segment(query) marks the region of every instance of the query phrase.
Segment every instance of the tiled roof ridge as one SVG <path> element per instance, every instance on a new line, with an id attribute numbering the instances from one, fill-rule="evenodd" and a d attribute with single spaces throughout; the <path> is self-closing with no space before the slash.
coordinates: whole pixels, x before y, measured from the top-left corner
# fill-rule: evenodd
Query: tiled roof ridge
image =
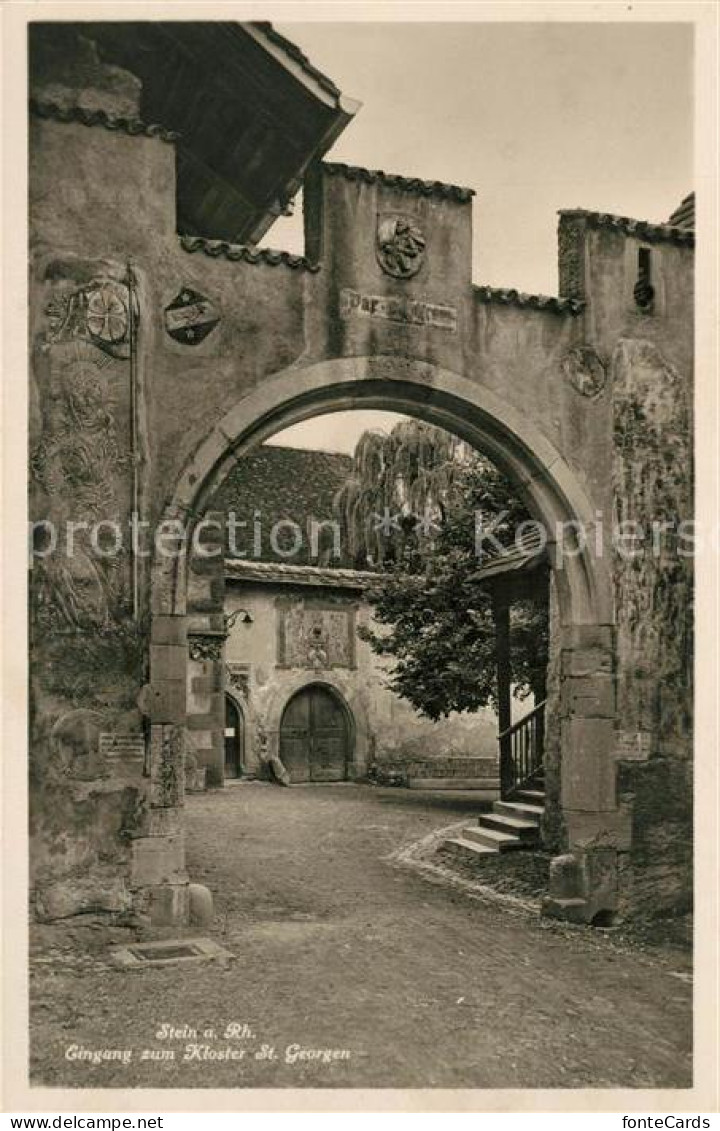
<path id="1" fill-rule="evenodd" d="M 293 269 L 302 269 L 312 272 L 319 272 L 319 265 L 311 262 L 303 256 L 268 248 L 251 247 L 247 245 L 233 244 L 227 241 L 211 239 L 199 236 L 184 235 L 180 237 L 181 248 L 190 253 L 200 251 L 213 258 L 222 257 L 231 261 L 243 261 L 253 264 L 261 263 L 272 266 L 283 265 Z"/>
<path id="2" fill-rule="evenodd" d="M 144 136 L 153 137 L 169 143 L 176 142 L 181 135 L 158 124 L 148 124 L 139 119 L 111 114 L 101 109 L 87 109 L 77 105 L 64 107 L 54 102 L 31 98 L 29 104 L 31 112 L 40 118 L 51 119 L 65 123 L 78 122 L 87 126 L 101 126 L 112 131 L 122 132 L 132 136 Z"/>
<path id="3" fill-rule="evenodd" d="M 611 228 L 647 240 L 648 242 L 663 241 L 673 242 L 680 245 L 694 246 L 694 230 L 665 223 L 654 223 L 628 217 L 576 208 L 559 210 L 560 218 L 573 218 L 584 219 L 589 226 L 597 228 L 602 227 Z"/>
<path id="4" fill-rule="evenodd" d="M 574 298 L 560 297 L 525 293 L 513 288 L 499 288 L 482 285 L 474 286 L 474 290 L 481 302 L 488 304 L 492 303 L 517 306 L 522 308 L 527 307 L 559 314 L 579 315 L 585 309 L 586 303 L 582 300 Z"/>
<path id="5" fill-rule="evenodd" d="M 341 176 L 348 180 L 371 184 L 380 182 L 392 188 L 425 196 L 437 196 L 447 199 L 452 199 L 463 203 L 468 201 L 476 194 L 473 189 L 438 181 L 387 173 L 382 170 L 372 170 L 357 166 L 334 162 L 322 162 L 322 168 L 329 176 Z"/>
<path id="6" fill-rule="evenodd" d="M 272 42 L 301 67 L 306 74 L 310 77 L 330 95 L 338 100 L 342 95 L 340 89 L 323 73 L 316 68 L 310 61 L 308 57 L 297 45 L 277 31 L 270 21 L 251 21 L 252 26 L 258 29 Z"/>

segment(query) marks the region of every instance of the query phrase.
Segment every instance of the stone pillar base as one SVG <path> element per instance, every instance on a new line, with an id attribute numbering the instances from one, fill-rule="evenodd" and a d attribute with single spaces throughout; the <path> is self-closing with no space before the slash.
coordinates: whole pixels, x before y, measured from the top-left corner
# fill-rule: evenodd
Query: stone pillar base
<path id="1" fill-rule="evenodd" d="M 209 890 L 202 885 L 190 883 L 189 879 L 183 882 L 164 883 L 147 887 L 137 893 L 136 907 L 149 917 L 151 927 L 186 928 L 192 926 L 205 929 L 212 925 L 213 917 L 213 898 Z"/>
<path id="2" fill-rule="evenodd" d="M 618 854 L 616 848 L 599 848 L 589 851 L 563 854 L 554 858 L 550 866 L 550 891 L 542 901 L 541 912 L 543 916 L 572 922 L 608 926 L 614 921 L 618 906 L 617 874 Z"/>

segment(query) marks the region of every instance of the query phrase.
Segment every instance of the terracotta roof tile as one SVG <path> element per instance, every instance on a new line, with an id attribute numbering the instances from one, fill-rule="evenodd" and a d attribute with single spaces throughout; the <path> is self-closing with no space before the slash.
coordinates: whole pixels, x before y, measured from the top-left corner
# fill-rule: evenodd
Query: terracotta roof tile
<path id="1" fill-rule="evenodd" d="M 283 265 L 293 269 L 301 269 L 316 273 L 320 266 L 312 263 L 302 256 L 283 251 L 230 243 L 226 241 L 186 235 L 180 237 L 181 248 L 190 253 L 201 251 L 206 255 L 214 258 L 221 257 L 231 261 L 243 261 L 253 264 L 263 263 L 270 266 Z"/>
<path id="2" fill-rule="evenodd" d="M 475 286 L 474 291 L 480 301 L 487 304 L 491 303 L 516 306 L 548 311 L 552 313 L 577 315 L 583 311 L 586 305 L 584 301 L 579 299 L 549 296 L 520 292 L 514 289 L 496 288 L 485 286 Z"/>
<path id="3" fill-rule="evenodd" d="M 138 119 L 112 115 L 101 109 L 91 110 L 79 106 L 63 107 L 55 103 L 30 99 L 30 109 L 36 116 L 66 123 L 77 122 L 87 126 L 102 126 L 109 130 L 123 132 L 132 136 L 142 135 L 157 138 L 166 142 L 175 142 L 180 138 L 180 134 L 156 124 L 148 124 Z"/>
<path id="4" fill-rule="evenodd" d="M 381 170 L 372 170 L 340 163 L 323 162 L 322 167 L 329 176 L 340 176 L 351 181 L 361 181 L 368 184 L 381 183 L 388 187 L 422 196 L 434 196 L 458 201 L 463 203 L 469 201 L 475 194 L 473 189 L 458 186 L 434 180 L 427 180 L 386 173 Z"/>
<path id="5" fill-rule="evenodd" d="M 684 246 L 694 246 L 694 232 L 688 228 L 666 224 L 655 224 L 647 221 L 609 214 L 589 211 L 582 209 L 569 209 L 558 212 L 561 217 L 574 217 L 584 219 L 589 227 L 614 229 L 628 235 L 637 237 L 649 242 L 671 242 Z"/>

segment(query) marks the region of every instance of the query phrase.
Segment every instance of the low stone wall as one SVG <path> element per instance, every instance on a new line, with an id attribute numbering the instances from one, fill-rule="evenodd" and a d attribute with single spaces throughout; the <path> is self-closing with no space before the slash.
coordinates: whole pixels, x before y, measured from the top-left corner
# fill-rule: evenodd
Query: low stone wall
<path id="1" fill-rule="evenodd" d="M 497 782 L 499 773 L 498 759 L 446 756 L 430 759 L 409 759 L 377 762 L 371 767 L 368 777 L 379 784 L 394 784 L 406 786 L 415 780 L 431 780 L 441 782 L 466 780 L 484 784 Z"/>

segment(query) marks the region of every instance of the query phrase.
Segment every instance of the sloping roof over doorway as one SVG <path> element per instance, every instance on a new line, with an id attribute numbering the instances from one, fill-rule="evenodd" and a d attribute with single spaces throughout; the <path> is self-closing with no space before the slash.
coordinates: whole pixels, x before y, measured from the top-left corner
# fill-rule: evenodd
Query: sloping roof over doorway
<path id="1" fill-rule="evenodd" d="M 530 530 L 517 537 L 513 543 L 502 551 L 494 547 L 490 548 L 484 556 L 484 563 L 471 579 L 478 582 L 490 582 L 498 578 L 509 575 L 529 572 L 547 563 L 546 539 L 540 526 L 534 525 Z"/>
<path id="2" fill-rule="evenodd" d="M 248 582 L 281 585 L 305 586 L 357 590 L 365 590 L 381 582 L 384 575 L 371 572 L 340 568 L 327 568 L 304 565 L 284 564 L 276 562 L 265 562 L 237 558 L 225 560 L 225 582 Z"/>
<path id="3" fill-rule="evenodd" d="M 93 40 L 103 61 L 123 68 L 142 80 L 140 115 L 145 122 L 156 122 L 178 134 L 178 228 L 182 234 L 204 236 L 240 244 L 257 242 L 298 192 L 308 166 L 327 152 L 361 105 L 343 95 L 335 83 L 312 65 L 302 51 L 267 23 L 207 21 L 88 22 L 81 25 L 83 35 Z"/>

